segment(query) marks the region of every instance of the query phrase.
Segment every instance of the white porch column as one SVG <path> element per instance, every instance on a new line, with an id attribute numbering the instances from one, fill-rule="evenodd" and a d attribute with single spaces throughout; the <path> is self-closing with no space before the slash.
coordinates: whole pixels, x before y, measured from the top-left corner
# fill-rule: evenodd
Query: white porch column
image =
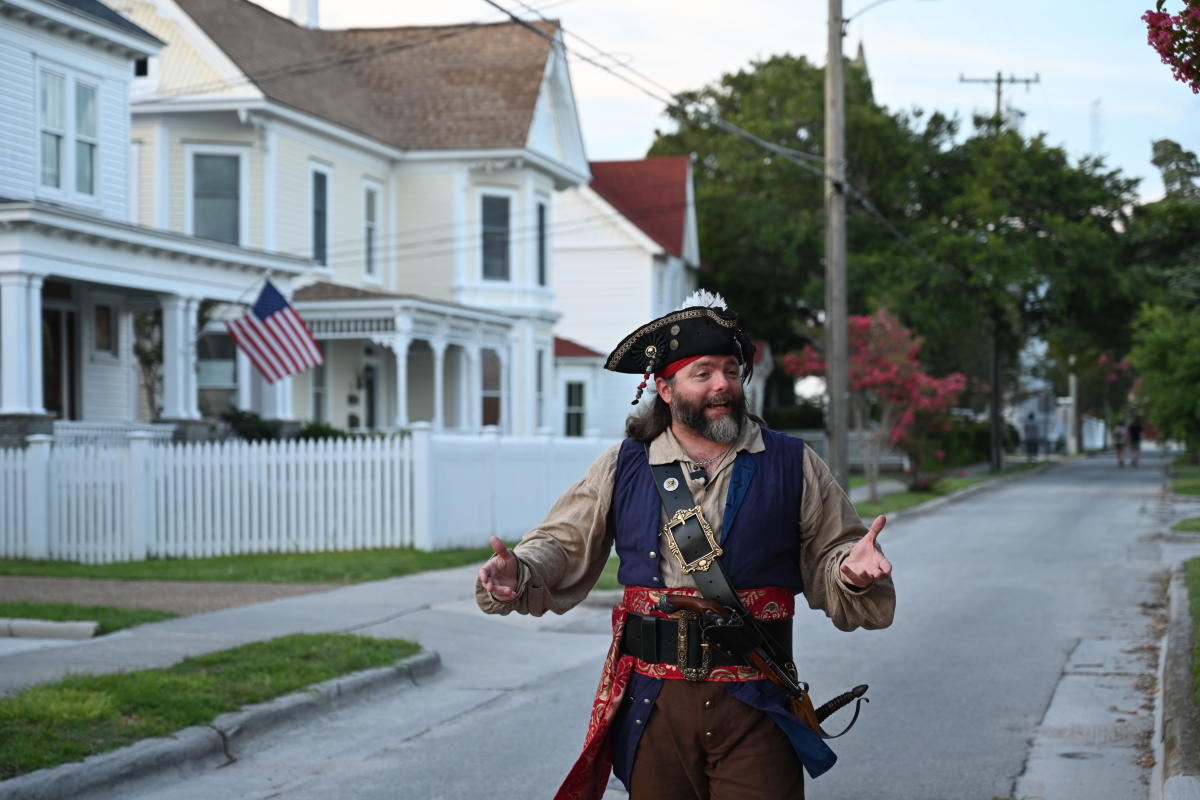
<path id="1" fill-rule="evenodd" d="M 478 432 L 481 426 L 482 411 L 481 407 L 482 391 L 481 356 L 481 347 L 477 344 L 468 344 L 463 347 L 463 362 L 466 375 L 462 383 L 464 395 L 464 430 L 473 433 Z"/>
<path id="2" fill-rule="evenodd" d="M 45 276 L 31 275 L 29 281 L 26 307 L 28 316 L 28 351 L 30 355 L 29 370 L 29 400 L 31 412 L 38 414 L 45 414 L 43 391 L 43 384 L 41 294 Z"/>
<path id="3" fill-rule="evenodd" d="M 408 355 L 411 339 L 405 336 L 398 336 L 393 339 L 391 347 L 396 360 L 396 410 L 395 427 L 403 429 L 409 426 L 407 389 L 408 383 Z"/>
<path id="4" fill-rule="evenodd" d="M 496 349 L 496 353 L 499 364 L 500 376 L 500 413 L 499 426 L 502 433 L 510 435 L 514 433 L 512 425 L 514 418 L 512 406 L 513 400 L 511 370 L 511 347 L 507 345 Z"/>
<path id="5" fill-rule="evenodd" d="M 29 362 L 34 356 L 30 349 L 30 343 L 26 341 L 29 328 L 28 315 L 28 275 L 21 273 L 0 273 L 0 413 L 11 414 L 32 412 L 28 385 L 29 371 Z"/>
<path id="6" fill-rule="evenodd" d="M 441 432 L 444 428 L 445 371 L 444 366 L 447 343 L 444 339 L 430 339 L 429 343 L 433 356 L 433 429 Z"/>
<path id="7" fill-rule="evenodd" d="M 253 374 L 251 362 L 242 349 L 238 347 L 235 354 L 235 360 L 237 391 L 236 405 L 238 409 L 249 411 L 252 407 L 252 395 L 251 382 Z"/>
<path id="8" fill-rule="evenodd" d="M 262 415 L 264 419 L 289 421 L 294 418 L 293 405 L 293 377 L 287 376 L 265 385 L 263 395 L 264 399 Z"/>
<path id="9" fill-rule="evenodd" d="M 185 385 L 183 396 L 183 409 L 185 413 L 184 419 L 200 419 L 198 404 L 198 362 L 197 353 L 199 298 L 187 298 L 184 314 L 185 326 L 183 374 Z"/>
<path id="10" fill-rule="evenodd" d="M 187 357 L 189 352 L 194 353 L 194 344 L 189 342 L 189 334 L 194 334 L 194 322 L 189 326 L 187 318 L 189 299 L 176 295 L 161 297 L 163 321 L 163 418 L 168 419 L 189 419 L 187 393 L 191 383 L 186 373 L 193 362 Z M 196 404 L 193 397 L 192 405 Z"/>

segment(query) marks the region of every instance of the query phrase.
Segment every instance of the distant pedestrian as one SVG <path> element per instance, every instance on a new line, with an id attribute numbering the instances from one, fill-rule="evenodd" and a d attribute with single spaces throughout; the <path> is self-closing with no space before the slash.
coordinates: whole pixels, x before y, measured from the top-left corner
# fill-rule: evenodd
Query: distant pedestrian
<path id="1" fill-rule="evenodd" d="M 1123 422 L 1118 422 L 1113 426 L 1112 433 L 1112 439 L 1117 458 L 1118 467 L 1123 467 L 1127 440 L 1127 428 Z"/>
<path id="2" fill-rule="evenodd" d="M 1037 423 L 1035 413 L 1030 412 L 1023 427 L 1023 439 L 1027 457 L 1027 463 L 1032 463 L 1037 459 L 1039 448 L 1040 433 Z"/>
<path id="3" fill-rule="evenodd" d="M 1143 424 L 1140 416 L 1135 416 L 1132 421 L 1127 427 L 1131 464 L 1134 467 L 1138 466 L 1141 442 L 1143 433 Z"/>

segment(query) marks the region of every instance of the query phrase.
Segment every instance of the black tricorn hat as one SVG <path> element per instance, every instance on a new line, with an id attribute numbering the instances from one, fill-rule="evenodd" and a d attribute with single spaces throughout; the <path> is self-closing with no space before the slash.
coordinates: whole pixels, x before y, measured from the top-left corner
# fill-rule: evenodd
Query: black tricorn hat
<path id="1" fill-rule="evenodd" d="M 755 347 L 748 335 L 739 325 L 737 314 L 728 309 L 720 296 L 701 291 L 688 298 L 683 308 L 648 322 L 623 339 L 608 357 L 605 368 L 611 371 L 644 375 L 643 384 L 639 386 L 637 404 L 650 373 L 658 373 L 678 361 L 708 355 L 735 355 L 743 366 L 742 381 L 748 380 L 752 372 Z"/>

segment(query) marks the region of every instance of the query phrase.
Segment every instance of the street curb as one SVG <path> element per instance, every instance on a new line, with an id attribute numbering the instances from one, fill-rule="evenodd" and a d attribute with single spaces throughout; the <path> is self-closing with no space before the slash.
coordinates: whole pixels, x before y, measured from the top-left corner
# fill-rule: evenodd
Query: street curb
<path id="1" fill-rule="evenodd" d="M 220 715 L 209 724 L 189 727 L 167 737 L 147 739 L 117 750 L 92 756 L 81 762 L 59 765 L 0 782 L 0 800 L 71 800 L 101 789 L 111 792 L 122 785 L 168 769 L 196 769 L 227 764 L 237 760 L 235 749 L 290 722 L 317 716 L 365 694 L 407 681 L 410 685 L 437 672 L 441 665 L 440 656 L 432 650 L 399 661 L 395 665 L 361 671 L 319 683 L 298 692 Z"/>
<path id="2" fill-rule="evenodd" d="M 0 618 L 0 636 L 15 638 L 76 639 L 93 638 L 100 624 L 94 621 L 56 621 L 20 618 Z"/>
<path id="3" fill-rule="evenodd" d="M 891 523 L 901 519 L 925 514 L 980 493 L 1001 487 L 1010 483 L 1049 471 L 1061 465 L 1061 462 L 1045 462 L 1031 469 L 1007 475 L 990 478 L 947 495 L 910 507 L 885 514 L 887 521 Z"/>
<path id="4" fill-rule="evenodd" d="M 1164 800 L 1200 800 L 1200 764 L 1197 757 L 1200 752 L 1200 714 L 1194 704 L 1192 686 L 1193 623 L 1190 611 L 1188 591 L 1182 563 L 1173 570 L 1168 590 L 1168 617 L 1161 692 L 1162 716 L 1160 739 L 1162 746 L 1162 796 Z"/>

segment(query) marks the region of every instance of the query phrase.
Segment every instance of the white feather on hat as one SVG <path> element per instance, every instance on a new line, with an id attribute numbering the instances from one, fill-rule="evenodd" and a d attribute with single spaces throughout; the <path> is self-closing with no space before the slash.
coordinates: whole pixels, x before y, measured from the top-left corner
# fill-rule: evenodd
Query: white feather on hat
<path id="1" fill-rule="evenodd" d="M 716 294 L 703 289 L 698 289 L 686 298 L 677 310 L 682 310 L 693 307 L 704 307 L 726 309 L 728 308 L 727 302 L 720 294 Z"/>

